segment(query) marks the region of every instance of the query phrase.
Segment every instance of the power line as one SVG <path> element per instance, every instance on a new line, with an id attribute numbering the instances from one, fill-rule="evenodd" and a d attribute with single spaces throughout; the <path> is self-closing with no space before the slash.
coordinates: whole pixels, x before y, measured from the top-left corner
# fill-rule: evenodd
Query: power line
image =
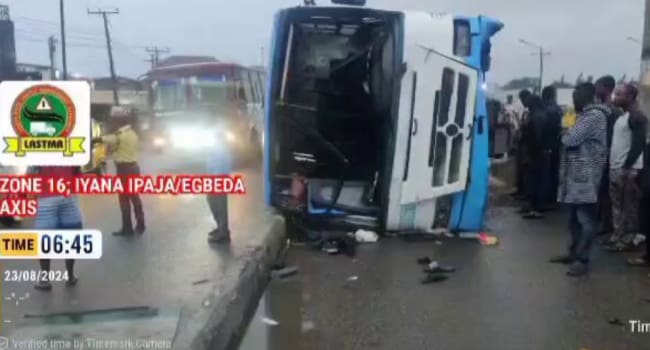
<path id="1" fill-rule="evenodd" d="M 145 48 L 145 51 L 153 55 L 154 65 L 152 68 L 159 65 L 160 60 L 160 54 L 163 53 L 168 53 L 170 52 L 169 48 L 162 48 L 155 46 L 153 47 L 149 47 Z"/>
<path id="2" fill-rule="evenodd" d="M 118 86 L 115 70 L 112 49 L 111 40 L 108 22 L 108 15 L 119 14 L 119 10 L 117 8 L 113 10 L 98 10 L 94 11 L 88 10 L 88 15 L 100 15 L 103 19 L 107 45 L 109 60 L 110 70 L 113 86 L 113 96 L 115 105 L 119 105 Z"/>

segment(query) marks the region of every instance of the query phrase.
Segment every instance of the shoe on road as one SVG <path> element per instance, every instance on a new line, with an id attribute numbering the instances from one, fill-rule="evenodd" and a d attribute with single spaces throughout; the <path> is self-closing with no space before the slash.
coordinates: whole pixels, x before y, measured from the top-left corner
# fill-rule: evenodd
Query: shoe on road
<path id="1" fill-rule="evenodd" d="M 215 230 L 211 232 L 210 233 L 208 237 L 208 242 L 213 243 L 226 243 L 230 242 L 230 235 L 229 231 L 225 231 Z"/>
<path id="2" fill-rule="evenodd" d="M 41 291 L 51 291 L 52 289 L 52 284 L 48 281 L 39 281 L 34 287 L 36 290 Z"/>
<path id="3" fill-rule="evenodd" d="M 77 284 L 78 280 L 79 279 L 75 276 L 73 275 L 72 274 L 66 282 L 66 286 L 69 287 L 73 287 Z"/>
<path id="4" fill-rule="evenodd" d="M 544 218 L 544 215 L 541 213 L 537 211 L 531 210 L 523 215 L 523 218 L 528 219 L 539 219 Z"/>
<path id="5" fill-rule="evenodd" d="M 567 272 L 567 275 L 573 277 L 578 277 L 587 274 L 588 270 L 588 266 L 585 264 L 581 262 L 576 262 L 572 264 Z"/>
<path id="6" fill-rule="evenodd" d="M 565 264 L 572 264 L 575 260 L 576 259 L 568 255 L 564 255 L 566 256 L 560 256 L 551 258 L 549 261 L 550 263 Z"/>
<path id="7" fill-rule="evenodd" d="M 650 267 L 650 261 L 649 261 L 643 257 L 635 257 L 637 258 L 632 258 L 628 259 L 627 263 L 631 266 L 646 267 Z"/>
<path id="8" fill-rule="evenodd" d="M 134 235 L 135 232 L 132 230 L 125 230 L 124 229 L 114 232 L 113 233 L 114 236 L 129 236 Z"/>

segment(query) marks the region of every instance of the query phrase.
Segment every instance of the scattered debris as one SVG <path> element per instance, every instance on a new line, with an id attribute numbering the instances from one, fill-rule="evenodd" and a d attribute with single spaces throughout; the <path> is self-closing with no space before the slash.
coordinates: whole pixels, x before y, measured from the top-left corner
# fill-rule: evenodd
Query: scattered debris
<path id="1" fill-rule="evenodd" d="M 315 324 L 314 322 L 309 320 L 306 320 L 301 323 L 301 329 L 302 333 L 305 333 L 310 331 L 315 328 Z"/>
<path id="2" fill-rule="evenodd" d="M 480 237 L 480 233 L 476 232 L 463 232 L 459 233 L 458 237 L 462 239 L 479 239 Z"/>
<path id="3" fill-rule="evenodd" d="M 276 321 L 270 318 L 266 317 L 262 317 L 261 320 L 264 323 L 271 326 L 276 326 L 280 324 Z"/>
<path id="4" fill-rule="evenodd" d="M 372 243 L 377 242 L 378 238 L 378 234 L 372 231 L 359 229 L 354 234 L 356 241 L 362 243 Z"/>
<path id="5" fill-rule="evenodd" d="M 633 239 L 632 242 L 634 246 L 638 246 L 642 243 L 646 241 L 646 239 L 645 235 L 640 234 L 636 234 Z"/>
<path id="6" fill-rule="evenodd" d="M 451 273 L 455 272 L 455 268 L 452 266 L 442 266 L 436 261 L 432 261 L 432 262 L 428 264 L 424 271 L 426 273 Z"/>
<path id="7" fill-rule="evenodd" d="M 206 299 L 205 301 L 204 299 L 203 306 L 205 307 L 209 307 L 211 303 L 210 302 L 210 301 Z"/>
<path id="8" fill-rule="evenodd" d="M 201 279 L 203 280 L 199 280 L 192 283 L 192 284 L 196 286 L 197 285 L 204 284 L 210 281 L 208 280 L 210 279 Z"/>
<path id="9" fill-rule="evenodd" d="M 279 279 L 289 277 L 294 275 L 298 273 L 298 267 L 292 266 L 288 267 L 272 271 L 271 272 L 271 277 L 275 279 Z"/>
<path id="10" fill-rule="evenodd" d="M 608 319 L 608 323 L 612 325 L 624 326 L 626 324 L 618 318 L 617 317 L 613 317 Z"/>
<path id="11" fill-rule="evenodd" d="M 348 278 L 347 281 L 356 281 L 358 280 L 358 276 L 352 276 Z"/>
<path id="12" fill-rule="evenodd" d="M 448 279 L 449 277 L 445 275 L 437 274 L 430 274 L 426 276 L 421 280 L 422 285 L 423 284 L 429 284 L 444 281 Z"/>
<path id="13" fill-rule="evenodd" d="M 487 233 L 481 233 L 479 237 L 479 241 L 482 245 L 491 246 L 496 245 L 500 242 L 496 236 L 485 234 Z"/>

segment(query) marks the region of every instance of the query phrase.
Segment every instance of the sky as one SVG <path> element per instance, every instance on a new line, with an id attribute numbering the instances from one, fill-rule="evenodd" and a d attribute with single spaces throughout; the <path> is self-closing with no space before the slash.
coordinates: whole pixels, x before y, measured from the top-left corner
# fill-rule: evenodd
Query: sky
<path id="1" fill-rule="evenodd" d="M 68 46 L 68 71 L 94 77 L 109 75 L 109 65 L 101 16 L 87 14 L 87 10 L 118 8 L 120 13 L 109 17 L 117 75 L 136 77 L 146 72 L 149 67 L 146 47 L 156 46 L 170 48 L 171 54 L 188 55 L 212 55 L 219 59 L 253 65 L 262 63 L 264 48 L 269 46 L 273 15 L 279 9 L 301 4 L 301 0 L 65 0 L 66 25 Z M 492 68 L 488 81 L 503 83 L 513 78 L 538 75 L 539 66 L 538 56 L 533 55 L 534 50 L 520 43 L 521 38 L 542 46 L 552 54 L 545 58 L 545 80 L 559 79 L 563 75 L 571 82 L 582 72 L 585 76 L 611 74 L 618 78 L 624 74 L 635 77 L 639 75 L 641 46 L 627 37 L 642 39 L 644 0 L 366 0 L 369 6 L 380 8 L 419 10 L 467 15 L 486 15 L 497 18 L 506 25 L 494 38 L 492 48 Z M 57 0 L 0 0 L 0 4 L 8 5 L 16 27 L 17 57 L 19 62 L 49 64 L 47 38 L 51 35 L 59 36 L 59 9 Z M 330 0 L 315 0 L 320 5 L 328 4 Z M 60 65 L 60 50 L 56 62 Z"/>

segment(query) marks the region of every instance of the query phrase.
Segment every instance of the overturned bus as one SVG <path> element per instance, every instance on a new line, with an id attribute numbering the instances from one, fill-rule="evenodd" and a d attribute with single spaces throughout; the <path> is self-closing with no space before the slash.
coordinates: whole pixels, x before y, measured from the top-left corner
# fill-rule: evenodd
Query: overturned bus
<path id="1" fill-rule="evenodd" d="M 383 232 L 432 232 L 438 230 L 478 230 L 482 228 L 488 193 L 489 162 L 488 155 L 488 124 L 484 88 L 484 77 L 490 66 L 490 38 L 504 26 L 498 21 L 485 17 L 465 17 L 424 13 L 382 10 L 351 6 L 309 7 L 282 9 L 275 18 L 267 94 L 265 129 L 265 181 L 267 202 L 293 218 L 300 217 L 321 227 L 370 228 Z"/>

